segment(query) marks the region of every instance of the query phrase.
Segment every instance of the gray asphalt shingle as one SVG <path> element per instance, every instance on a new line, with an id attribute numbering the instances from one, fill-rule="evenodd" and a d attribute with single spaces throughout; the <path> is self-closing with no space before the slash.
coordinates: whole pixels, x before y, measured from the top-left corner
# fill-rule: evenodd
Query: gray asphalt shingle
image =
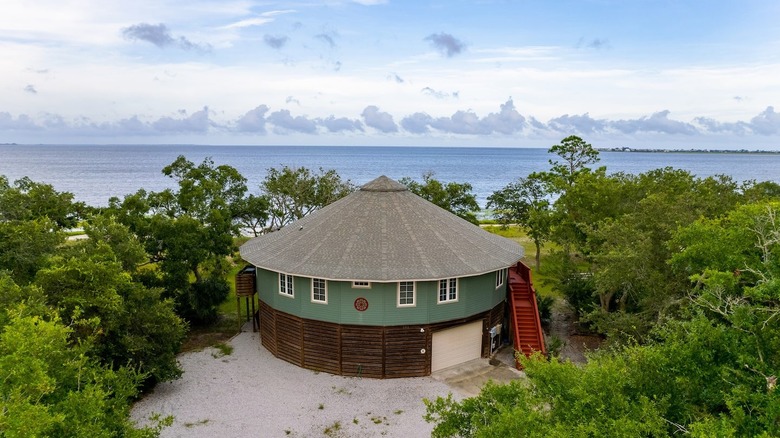
<path id="1" fill-rule="evenodd" d="M 244 259 L 261 268 L 301 276 L 338 280 L 359 280 L 381 282 L 409 280 L 426 280 L 477 275 L 505 268 L 517 262 L 523 256 L 523 248 L 514 241 L 492 234 L 417 196 L 401 184 L 382 175 L 365 185 L 359 190 L 273 233 L 257 237 L 241 246 L 241 254 Z"/>

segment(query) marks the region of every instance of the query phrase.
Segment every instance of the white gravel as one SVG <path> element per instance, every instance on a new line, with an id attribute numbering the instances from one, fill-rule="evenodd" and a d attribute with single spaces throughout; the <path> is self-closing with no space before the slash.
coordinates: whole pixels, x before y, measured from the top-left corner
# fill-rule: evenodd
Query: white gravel
<path id="1" fill-rule="evenodd" d="M 209 348 L 200 352 L 183 354 L 179 357 L 184 373 L 182 379 L 157 385 L 153 392 L 136 403 L 132 411 L 132 418 L 141 425 L 154 413 L 174 416 L 174 425 L 163 430 L 162 437 L 427 437 L 434 427 L 422 418 L 425 411 L 423 398 L 433 399 L 454 392 L 453 397 L 459 400 L 464 396 L 445 383 L 427 377 L 385 380 L 339 376 L 302 369 L 274 357 L 260 344 L 259 334 L 245 331 L 229 341 L 234 348 L 232 355 L 219 357 L 219 350 Z"/>

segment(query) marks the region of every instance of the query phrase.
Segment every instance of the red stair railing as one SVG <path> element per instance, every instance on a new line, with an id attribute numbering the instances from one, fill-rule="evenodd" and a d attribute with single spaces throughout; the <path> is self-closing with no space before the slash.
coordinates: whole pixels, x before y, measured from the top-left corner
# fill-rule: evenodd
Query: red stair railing
<path id="1" fill-rule="evenodd" d="M 536 297 L 536 293 L 533 287 L 530 268 L 519 261 L 509 272 L 508 285 L 510 294 L 511 318 L 513 329 L 513 343 L 515 351 L 521 352 L 527 356 L 531 356 L 535 352 L 539 351 L 542 355 L 546 355 L 546 351 L 540 317 Z M 527 325 L 530 321 L 534 328 L 530 330 Z M 516 360 L 516 368 L 521 369 L 520 363 Z"/>

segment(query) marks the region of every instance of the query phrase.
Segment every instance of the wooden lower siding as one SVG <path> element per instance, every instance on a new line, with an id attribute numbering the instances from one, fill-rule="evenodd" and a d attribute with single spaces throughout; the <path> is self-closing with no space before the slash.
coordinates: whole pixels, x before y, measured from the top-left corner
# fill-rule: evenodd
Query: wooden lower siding
<path id="1" fill-rule="evenodd" d="M 470 317 L 433 324 L 394 326 L 378 326 L 344 325 L 302 318 L 274 309 L 260 300 L 260 336 L 262 345 L 278 358 L 304 368 L 339 375 L 378 378 L 393 378 L 427 376 L 431 374 L 431 356 L 432 334 L 437 331 L 479 320 L 483 321 L 482 357 L 487 357 L 490 351 L 489 328 L 502 321 L 504 310 L 503 302 L 490 310 Z"/>

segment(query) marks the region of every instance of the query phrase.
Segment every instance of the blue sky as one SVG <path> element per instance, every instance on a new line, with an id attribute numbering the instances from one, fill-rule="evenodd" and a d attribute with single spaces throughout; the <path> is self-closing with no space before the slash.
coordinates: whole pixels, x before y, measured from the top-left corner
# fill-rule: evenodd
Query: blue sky
<path id="1" fill-rule="evenodd" d="M 780 2 L 772 0 L 709 1 L 687 0 L 475 1 L 401 1 L 103 0 L 3 0 L 0 26 L 0 143 L 130 143 L 515 146 L 548 147 L 569 134 L 579 135 L 596 146 L 780 149 Z"/>

